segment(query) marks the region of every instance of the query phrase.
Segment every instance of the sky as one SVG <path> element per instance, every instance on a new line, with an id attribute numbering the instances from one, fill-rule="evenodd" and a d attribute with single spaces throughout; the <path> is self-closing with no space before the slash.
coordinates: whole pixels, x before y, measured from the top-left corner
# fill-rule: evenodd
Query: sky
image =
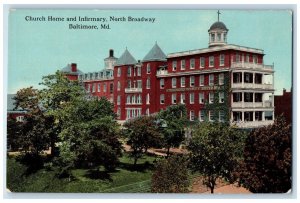
<path id="1" fill-rule="evenodd" d="M 9 16 L 8 46 L 7 93 L 15 93 L 21 88 L 32 86 L 36 88 L 41 88 L 38 84 L 42 81 L 42 77 L 63 68 L 69 63 L 77 63 L 78 68 L 83 72 L 91 72 L 103 70 L 104 64 L 103 59 L 107 57 L 109 49 L 114 49 L 115 57 L 120 57 L 127 47 L 136 60 L 142 60 L 156 42 L 166 54 L 176 52 L 204 48 L 208 48 L 208 29 L 217 19 L 217 10 L 102 10 L 96 9 L 78 10 L 37 10 L 30 10 L 19 9 L 10 11 Z M 292 14 L 289 10 L 221 10 L 220 20 L 224 23 L 229 30 L 228 35 L 228 44 L 234 44 L 264 50 L 264 63 L 271 66 L 274 62 L 275 78 L 275 94 L 282 94 L 282 88 L 290 90 L 292 82 Z M 84 17 L 103 17 L 109 20 L 110 16 L 121 17 L 155 18 L 154 23 L 144 22 L 109 22 L 110 29 L 81 30 L 69 29 L 69 24 L 83 24 L 100 26 L 101 22 L 78 22 L 29 21 L 24 20 L 26 16 L 37 17 L 65 17 Z"/>

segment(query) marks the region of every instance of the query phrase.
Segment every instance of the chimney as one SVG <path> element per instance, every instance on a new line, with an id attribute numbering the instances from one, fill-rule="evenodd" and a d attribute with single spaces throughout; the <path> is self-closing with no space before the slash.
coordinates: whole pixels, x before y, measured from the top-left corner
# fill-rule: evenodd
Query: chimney
<path id="1" fill-rule="evenodd" d="M 71 66 L 71 72 L 77 72 L 77 64 L 76 63 L 72 63 Z"/>
<path id="2" fill-rule="evenodd" d="M 113 49 L 110 49 L 109 52 L 109 57 L 114 57 L 114 53 Z"/>
<path id="3" fill-rule="evenodd" d="M 287 89 L 283 88 L 283 95 L 286 94 L 286 90 Z"/>

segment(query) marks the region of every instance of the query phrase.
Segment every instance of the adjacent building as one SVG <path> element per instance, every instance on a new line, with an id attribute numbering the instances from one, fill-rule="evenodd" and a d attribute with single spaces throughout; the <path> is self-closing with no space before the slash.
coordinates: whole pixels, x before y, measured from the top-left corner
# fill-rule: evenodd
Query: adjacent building
<path id="1" fill-rule="evenodd" d="M 281 95 L 275 95 L 275 100 L 274 98 L 275 104 L 275 117 L 281 116 L 282 115 L 286 119 L 287 123 L 291 124 L 292 122 L 292 92 L 287 92 L 286 89 L 283 89 L 283 94 Z"/>
<path id="2" fill-rule="evenodd" d="M 228 29 L 224 23 L 217 21 L 211 25 L 208 31 L 209 40 L 207 48 L 165 54 L 156 42 L 142 60 L 136 60 L 127 48 L 119 58 L 114 57 L 113 50 L 109 50 L 109 57 L 104 59 L 105 67 L 102 71 L 90 73 L 81 73 L 71 64 L 71 71 L 75 72 L 87 91 L 94 96 L 107 98 L 114 103 L 114 108 L 120 122 L 143 115 L 149 115 L 160 111 L 171 105 L 181 103 L 186 105 L 190 121 L 217 121 L 229 120 L 231 124 L 241 128 L 252 128 L 272 124 L 274 120 L 274 66 L 264 64 L 264 52 L 260 49 L 231 44 L 227 44 Z M 72 74 L 69 79 L 74 79 Z"/>

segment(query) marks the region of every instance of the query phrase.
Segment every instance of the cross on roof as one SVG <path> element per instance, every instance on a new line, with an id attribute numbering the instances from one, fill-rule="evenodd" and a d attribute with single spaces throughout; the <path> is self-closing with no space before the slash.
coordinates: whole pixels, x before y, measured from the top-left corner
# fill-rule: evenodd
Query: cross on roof
<path id="1" fill-rule="evenodd" d="M 221 14 L 219 10 L 218 9 L 217 15 L 218 13 L 218 22 L 219 20 L 219 15 Z"/>

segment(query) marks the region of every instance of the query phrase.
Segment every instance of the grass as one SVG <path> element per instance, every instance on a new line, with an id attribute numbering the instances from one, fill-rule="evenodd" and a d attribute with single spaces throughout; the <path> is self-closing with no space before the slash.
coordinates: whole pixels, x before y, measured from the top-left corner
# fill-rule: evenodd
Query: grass
<path id="1" fill-rule="evenodd" d="M 73 192 L 90 193 L 100 192 L 107 193 L 118 193 L 122 192 L 139 193 L 150 192 L 151 166 L 156 157 L 150 156 L 146 156 L 138 161 L 136 169 L 133 166 L 133 161 L 126 155 L 120 158 L 120 166 L 113 172 L 96 171 L 85 169 L 75 169 L 71 171 L 74 178 L 70 181 L 67 179 L 59 179 L 56 175 L 56 169 L 50 170 L 43 168 L 31 174 L 26 173 L 27 167 L 19 162 L 14 158 L 8 158 L 7 163 L 7 187 L 13 192 L 62 192 L 75 193 Z"/>

